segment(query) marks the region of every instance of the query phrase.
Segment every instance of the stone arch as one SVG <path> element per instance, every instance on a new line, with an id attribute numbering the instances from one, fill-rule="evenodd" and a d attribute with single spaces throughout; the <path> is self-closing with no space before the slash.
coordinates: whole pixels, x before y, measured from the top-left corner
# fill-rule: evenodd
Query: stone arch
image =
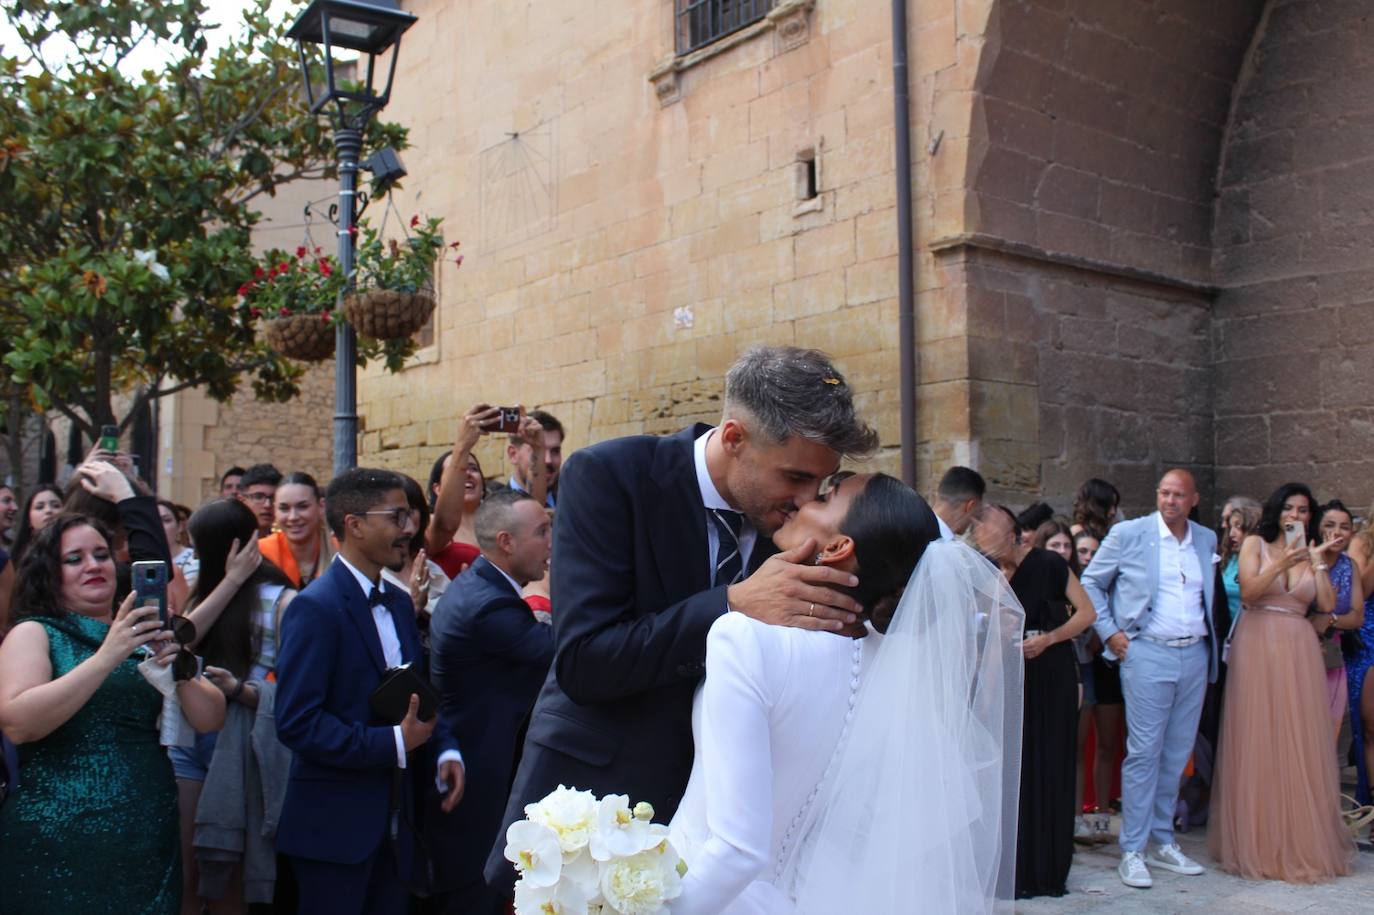
<path id="1" fill-rule="evenodd" d="M 1260 29 L 1238 87 L 1229 136 L 1219 173 L 1214 269 L 1219 292 L 1213 315 L 1217 483 L 1220 496 L 1236 490 L 1261 497 L 1291 478 L 1309 482 L 1320 500 L 1339 497 L 1362 513 L 1374 495 L 1370 474 L 1374 445 L 1374 143 L 1374 10 L 1359 0 L 1274 0 Z"/>
<path id="2" fill-rule="evenodd" d="M 962 233 L 933 241 L 938 266 L 963 290 L 966 306 L 971 438 L 996 490 L 1040 495 L 1065 508 L 1082 478 L 1105 475 L 1121 487 L 1131 513 L 1149 509 L 1153 482 L 1166 465 L 1191 466 L 1210 492 L 1214 459 L 1211 304 L 1216 292 L 1213 264 L 1214 195 L 1235 87 L 1264 8 L 1264 0 L 996 0 L 989 12 L 971 100 Z"/>

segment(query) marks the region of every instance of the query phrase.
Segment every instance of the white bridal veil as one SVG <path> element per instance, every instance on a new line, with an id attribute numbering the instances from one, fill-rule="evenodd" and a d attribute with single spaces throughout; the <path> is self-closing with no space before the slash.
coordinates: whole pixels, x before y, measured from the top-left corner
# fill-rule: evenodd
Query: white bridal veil
<path id="1" fill-rule="evenodd" d="M 937 541 L 929 545 L 912 576 L 857 697 L 853 715 L 803 836 L 780 881 L 803 915 L 986 912 L 1012 909 L 1021 746 L 1023 661 L 1020 646 L 1024 612 L 998 569 L 965 544 Z"/>

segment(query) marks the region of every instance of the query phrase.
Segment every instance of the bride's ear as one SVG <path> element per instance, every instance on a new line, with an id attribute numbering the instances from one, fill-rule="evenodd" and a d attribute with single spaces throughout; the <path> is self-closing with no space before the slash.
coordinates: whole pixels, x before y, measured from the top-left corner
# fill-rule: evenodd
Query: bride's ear
<path id="1" fill-rule="evenodd" d="M 840 535 L 834 540 L 825 545 L 817 556 L 816 561 L 817 565 L 836 565 L 854 559 L 854 540 L 846 535 Z"/>

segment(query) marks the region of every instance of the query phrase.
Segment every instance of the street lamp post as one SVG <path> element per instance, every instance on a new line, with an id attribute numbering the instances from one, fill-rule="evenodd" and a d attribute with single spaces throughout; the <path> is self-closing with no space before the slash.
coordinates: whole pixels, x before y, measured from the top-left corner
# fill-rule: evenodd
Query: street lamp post
<path id="1" fill-rule="evenodd" d="M 417 20 L 414 15 L 399 9 L 396 0 L 312 0 L 287 33 L 297 44 L 310 110 L 316 114 L 328 108 L 334 129 L 339 181 L 337 229 L 339 264 L 350 288 L 355 267 L 353 230 L 357 209 L 357 178 L 364 131 L 370 118 L 388 103 L 402 34 Z M 333 435 L 333 467 L 335 476 L 357 464 L 356 370 L 356 335 L 346 319 L 337 326 L 335 365 L 335 409 Z M 324 84 L 318 87 L 313 80 L 307 44 L 322 47 Z M 383 87 L 379 90 L 373 86 L 378 56 L 392 51 Z M 359 53 L 356 63 L 335 61 L 337 48 Z M 356 67 L 354 78 L 346 86 L 335 71 L 347 65 Z"/>

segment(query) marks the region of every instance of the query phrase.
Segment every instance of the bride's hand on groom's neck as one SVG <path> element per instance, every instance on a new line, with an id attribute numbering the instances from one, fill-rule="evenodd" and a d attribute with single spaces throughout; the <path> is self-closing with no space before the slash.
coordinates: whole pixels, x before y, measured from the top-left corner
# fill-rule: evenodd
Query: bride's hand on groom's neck
<path id="1" fill-rule="evenodd" d="M 829 631 L 854 637 L 861 637 L 866 631 L 859 617 L 862 607 L 851 596 L 836 589 L 857 586 L 857 578 L 849 573 L 832 567 L 806 564 L 817 551 L 816 541 L 809 539 L 797 547 L 770 557 L 748 578 L 726 589 L 730 609 L 768 624 Z"/>

